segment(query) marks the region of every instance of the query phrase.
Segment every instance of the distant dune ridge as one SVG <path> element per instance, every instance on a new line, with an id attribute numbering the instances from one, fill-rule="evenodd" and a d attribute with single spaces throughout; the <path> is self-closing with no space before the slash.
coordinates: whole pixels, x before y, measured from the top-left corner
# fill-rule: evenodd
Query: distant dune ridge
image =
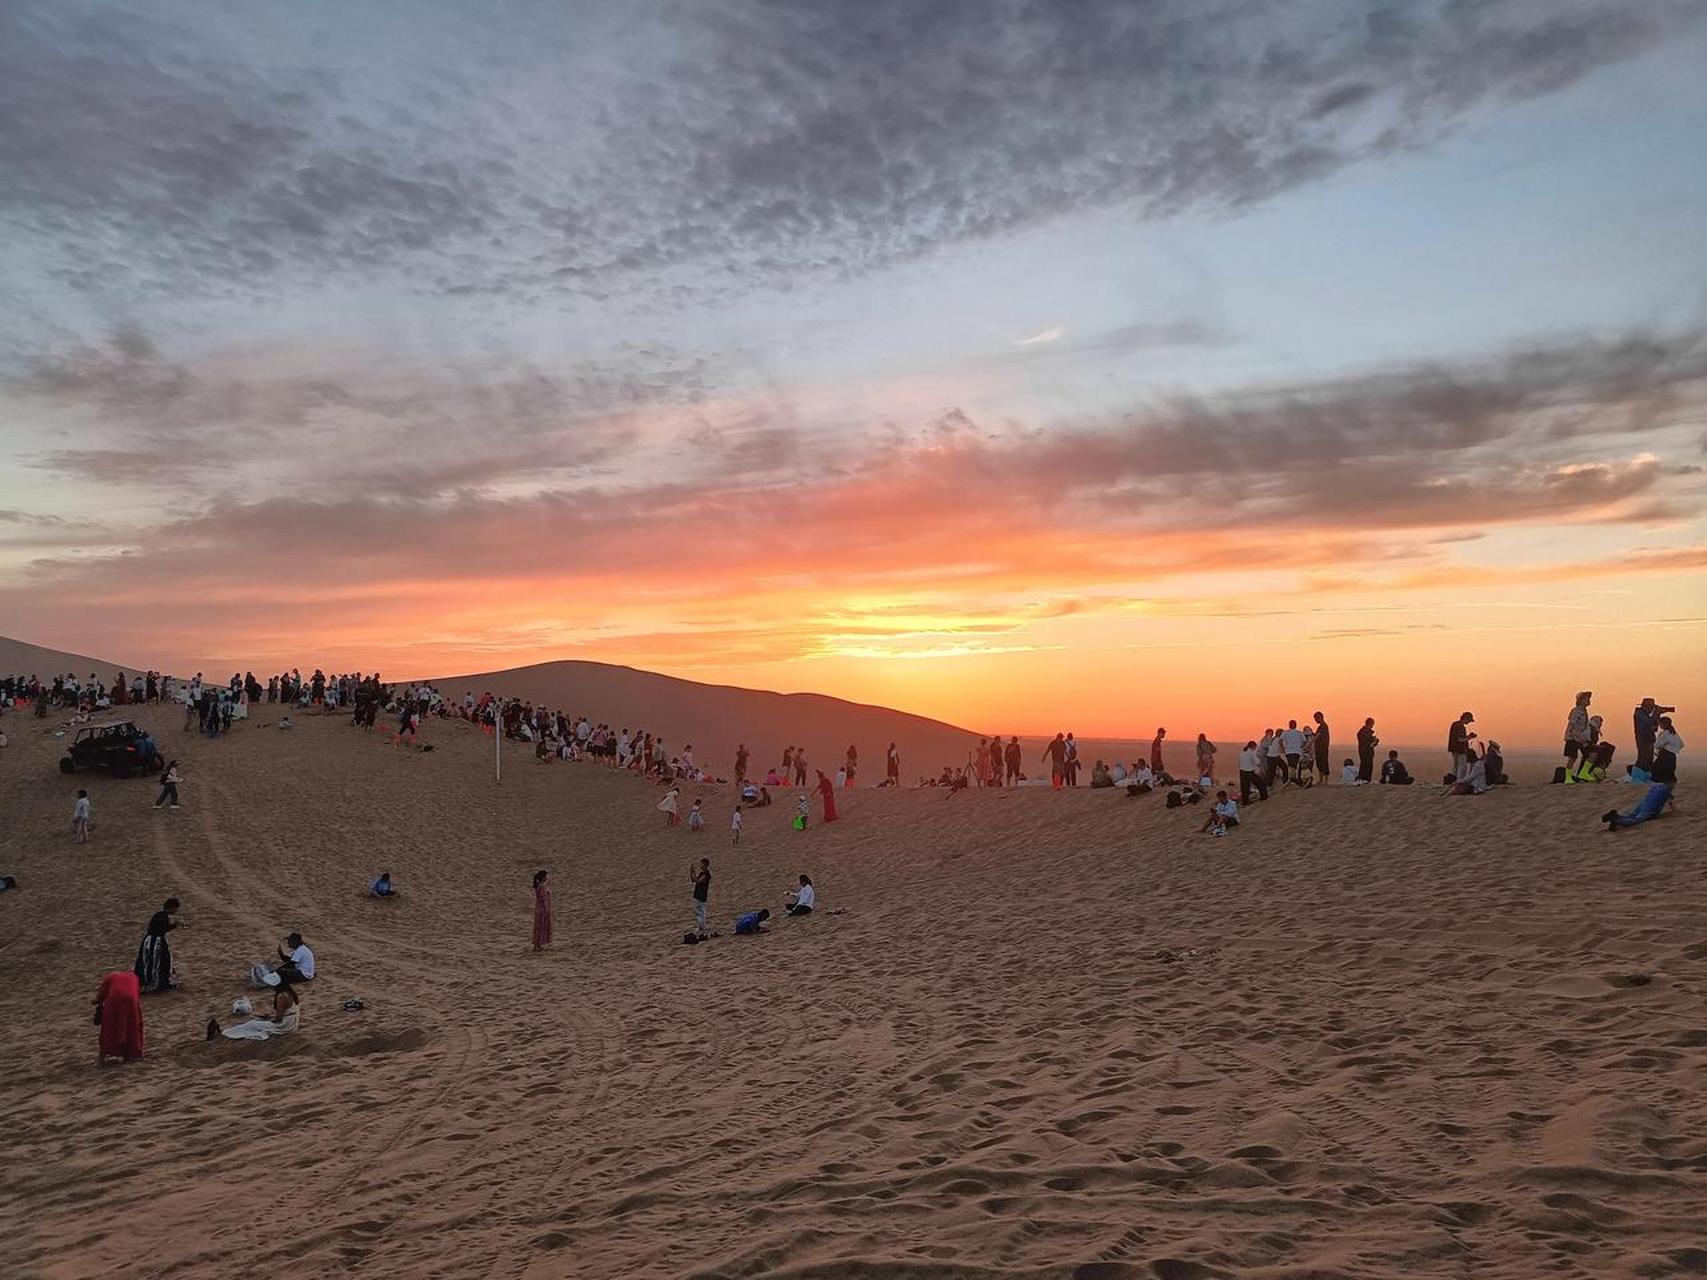
<path id="1" fill-rule="evenodd" d="M 92 672 L 109 681 L 116 670 L 124 670 L 127 674 L 144 669 L 106 659 L 51 649 L 0 635 L 0 674 L 36 676 L 47 682 L 57 675 L 76 674 L 83 678 Z"/>
<path id="2" fill-rule="evenodd" d="M 697 682 L 622 666 L 583 661 L 558 661 L 502 671 L 444 677 L 431 682 L 448 697 L 459 699 L 468 691 L 518 697 L 622 728 L 659 733 L 672 756 L 691 744 L 696 762 L 722 776 L 731 776 L 737 745 L 744 742 L 752 753 L 751 771 L 779 763 L 784 746 L 805 745 L 810 766 L 833 774 L 851 744 L 858 747 L 860 784 L 874 784 L 884 778 L 886 746 L 895 741 L 902 760 L 901 781 L 907 786 L 947 764 L 964 765 L 981 735 L 921 716 L 814 693 L 785 694 Z"/>
<path id="3" fill-rule="evenodd" d="M 632 730 L 645 730 L 661 736 L 673 756 L 691 743 L 696 761 L 721 776 L 732 776 L 736 745 L 745 742 L 752 754 L 750 767 L 762 777 L 765 766 L 779 763 L 784 746 L 805 745 L 810 765 L 832 774 L 853 744 L 859 751 L 859 782 L 867 785 L 883 780 L 887 745 L 893 740 L 902 756 L 902 782 L 909 785 L 946 764 L 964 765 L 981 735 L 923 716 L 813 693 L 786 694 L 698 682 L 622 666 L 584 661 L 558 661 L 497 671 L 430 679 L 447 698 L 460 700 L 466 691 L 514 697 Z M 0 673 L 36 675 L 46 680 L 57 674 L 97 675 L 108 681 L 118 669 L 130 674 L 146 667 L 49 649 L 0 636 Z M 232 671 L 251 667 L 206 665 L 211 678 L 222 680 Z M 254 668 L 256 676 L 264 682 L 275 671 Z"/>

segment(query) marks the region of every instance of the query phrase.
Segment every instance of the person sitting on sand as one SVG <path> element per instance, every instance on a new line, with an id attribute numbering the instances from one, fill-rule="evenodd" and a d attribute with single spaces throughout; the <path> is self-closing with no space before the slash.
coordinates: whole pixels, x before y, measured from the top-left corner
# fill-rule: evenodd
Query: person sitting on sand
<path id="1" fill-rule="evenodd" d="M 1502 749 L 1497 741 L 1489 740 L 1483 753 L 1483 763 L 1487 784 L 1491 786 L 1508 785 L 1510 780 L 1504 769 Z M 1602 773 L 1604 777 L 1604 767 Z"/>
<path id="2" fill-rule="evenodd" d="M 394 886 L 389 871 L 382 871 L 376 880 L 370 885 L 369 896 L 380 898 L 396 897 L 400 891 Z"/>
<path id="3" fill-rule="evenodd" d="M 1407 768 L 1400 759 L 1397 750 L 1390 750 L 1387 759 L 1382 766 L 1380 774 L 1380 783 L 1394 785 L 1411 785 L 1414 781 Z"/>
<path id="4" fill-rule="evenodd" d="M 237 1040 L 263 1040 L 297 1031 L 300 1025 L 300 997 L 289 981 L 282 981 L 274 991 L 272 1017 L 257 1016 L 223 1030 L 221 1034 L 226 1038 Z"/>
<path id="5" fill-rule="evenodd" d="M 293 729 L 295 727 L 291 718 L 289 715 L 284 715 L 278 723 L 277 728 L 285 730 Z"/>
<path id="6" fill-rule="evenodd" d="M 256 965 L 250 974 L 258 986 L 275 987 L 287 982 L 311 982 L 315 976 L 316 964 L 313 952 L 304 942 L 301 933 L 292 931 L 277 950 L 281 964 L 269 970 L 265 965 Z"/>
<path id="7" fill-rule="evenodd" d="M 1636 826 L 1661 816 L 1672 805 L 1673 789 L 1671 784 L 1656 782 L 1650 786 L 1643 798 L 1635 807 L 1622 813 L 1616 810 L 1611 810 L 1602 815 L 1601 821 L 1606 823 L 1609 831 Z"/>
<path id="8" fill-rule="evenodd" d="M 1474 744 L 1468 744 L 1464 762 L 1454 780 L 1447 783 L 1445 787 L 1445 794 L 1463 795 L 1482 794 L 1488 789 L 1485 760 L 1475 750 Z"/>
<path id="9" fill-rule="evenodd" d="M 809 876 L 803 873 L 799 877 L 799 888 L 786 895 L 785 914 L 792 916 L 802 916 L 811 914 L 815 904 L 815 889 Z"/>
<path id="10" fill-rule="evenodd" d="M 1353 759 L 1348 758 L 1343 761 L 1341 773 L 1341 785 L 1350 786 L 1365 785 L 1360 777 L 1357 764 Z"/>
<path id="11" fill-rule="evenodd" d="M 1114 786 L 1114 780 L 1105 762 L 1099 759 L 1094 763 L 1089 786 L 1093 788 L 1105 788 Z"/>
<path id="12" fill-rule="evenodd" d="M 1216 800 L 1203 826 L 1199 831 L 1223 835 L 1229 829 L 1239 826 L 1238 805 L 1225 790 L 1217 790 Z"/>
<path id="13" fill-rule="evenodd" d="M 738 917 L 735 922 L 733 932 L 737 935 L 750 935 L 764 932 L 763 923 L 771 917 L 768 909 L 762 908 L 756 911 L 746 913 Z"/>
<path id="14" fill-rule="evenodd" d="M 140 985 L 134 972 L 113 972 L 102 977 L 94 1002 L 94 1023 L 100 1027 L 97 1060 L 98 1066 L 105 1066 L 109 1057 L 127 1061 L 141 1059 L 144 1054 L 144 1035 Z"/>

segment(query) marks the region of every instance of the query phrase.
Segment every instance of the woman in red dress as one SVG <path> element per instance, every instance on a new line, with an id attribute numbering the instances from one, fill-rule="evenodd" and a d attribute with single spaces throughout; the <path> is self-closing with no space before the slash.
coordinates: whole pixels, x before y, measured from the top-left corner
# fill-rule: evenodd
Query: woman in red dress
<path id="1" fill-rule="evenodd" d="M 835 821 L 837 817 L 834 794 L 834 787 L 832 781 L 819 769 L 817 772 L 818 786 L 824 805 L 824 814 L 823 819 L 826 823 Z"/>
<path id="2" fill-rule="evenodd" d="M 100 1028 L 97 1064 L 104 1066 L 109 1056 L 129 1061 L 139 1059 L 144 1055 L 143 1023 L 139 980 L 134 972 L 112 972 L 102 978 L 96 995 L 94 1020 Z"/>
<path id="3" fill-rule="evenodd" d="M 533 931 L 533 950 L 537 952 L 550 945 L 552 940 L 551 891 L 547 883 L 548 873 L 544 870 L 539 870 L 533 879 L 533 886 L 535 901 Z"/>

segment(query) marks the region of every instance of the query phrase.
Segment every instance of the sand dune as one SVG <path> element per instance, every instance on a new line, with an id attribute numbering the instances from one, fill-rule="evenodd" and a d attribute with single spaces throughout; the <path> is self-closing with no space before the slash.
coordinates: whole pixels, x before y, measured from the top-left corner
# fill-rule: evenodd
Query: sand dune
<path id="1" fill-rule="evenodd" d="M 753 768 L 778 763 L 784 745 L 805 745 L 812 764 L 832 774 L 852 743 L 860 749 L 860 777 L 872 782 L 882 780 L 887 744 L 896 741 L 903 760 L 903 780 L 909 783 L 948 764 L 964 765 L 980 735 L 916 715 L 813 693 L 787 694 L 702 683 L 622 666 L 580 661 L 561 661 L 494 672 L 446 677 L 433 681 L 448 696 L 487 692 L 526 699 L 624 727 L 662 734 L 672 754 L 691 744 L 698 762 L 732 778 L 736 744 L 745 742 L 753 753 Z"/>
<path id="2" fill-rule="evenodd" d="M 98 828 L 89 847 L 71 845 L 56 741 L 7 716 L 13 745 L 0 755 L 0 868 L 24 886 L 0 897 L 0 1114 L 9 1158 L 0 1169 L 0 1273 L 43 1278 L 291 1276 L 1156 1278 L 1649 1276 L 1700 1270 L 1707 1214 L 1707 927 L 1698 908 L 1707 844 L 1693 812 L 1612 837 L 1593 820 L 1623 788 L 1515 788 L 1472 799 L 1374 788 L 1279 796 L 1223 841 L 1193 835 L 1196 815 L 1114 793 L 855 791 L 840 823 L 794 833 L 784 806 L 751 814 L 740 850 L 727 845 L 728 792 L 706 787 L 711 830 L 664 830 L 648 786 L 594 767 L 513 760 L 500 787 L 489 781 L 490 742 L 463 725 L 429 725 L 433 753 L 404 754 L 329 717 L 280 733 L 266 715 L 213 744 L 181 732 L 170 709 L 144 709 L 185 767 L 184 810 L 154 813 L 148 781 L 89 780 Z M 99 972 L 130 963 L 145 918 L 170 893 L 193 926 L 175 937 L 188 988 L 147 1001 L 148 1060 L 99 1071 L 87 1004 Z M 202 1044 L 201 1027 L 243 991 L 238 975 L 290 926 L 304 930 L 323 964 L 298 1037 L 259 1045 Z M 688 858 L 714 861 L 713 920 L 778 899 L 800 869 L 813 873 L 830 914 L 686 948 Z M 528 878 L 537 866 L 554 873 L 558 947 L 530 954 Z M 366 875 L 385 866 L 405 888 L 396 903 L 358 897 Z"/>
<path id="3" fill-rule="evenodd" d="M 81 678 L 92 672 L 98 674 L 102 680 L 110 681 L 115 671 L 122 670 L 130 674 L 142 668 L 106 659 L 51 649 L 0 635 L 0 673 L 26 676 L 35 675 L 48 682 L 56 675 L 76 674 Z"/>

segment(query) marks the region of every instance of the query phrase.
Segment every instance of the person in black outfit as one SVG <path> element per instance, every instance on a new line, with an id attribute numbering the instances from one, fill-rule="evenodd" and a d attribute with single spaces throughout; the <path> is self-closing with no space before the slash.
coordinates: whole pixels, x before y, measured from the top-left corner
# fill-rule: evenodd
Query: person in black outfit
<path id="1" fill-rule="evenodd" d="M 1366 719 L 1356 736 L 1358 755 L 1358 780 L 1366 783 L 1374 781 L 1374 753 L 1379 741 L 1374 732 L 1375 721 L 1372 717 Z"/>
<path id="2" fill-rule="evenodd" d="M 1399 785 L 1411 785 L 1414 781 L 1407 768 L 1400 759 L 1396 750 L 1390 750 L 1388 757 L 1382 767 L 1379 780 L 1382 784 Z"/>
<path id="3" fill-rule="evenodd" d="M 174 897 L 166 899 L 162 908 L 151 916 L 134 965 L 134 971 L 144 992 L 169 990 L 174 987 L 171 954 L 166 934 L 177 928 L 186 927 L 183 922 L 174 920 L 172 916 L 180 907 L 179 900 Z"/>

